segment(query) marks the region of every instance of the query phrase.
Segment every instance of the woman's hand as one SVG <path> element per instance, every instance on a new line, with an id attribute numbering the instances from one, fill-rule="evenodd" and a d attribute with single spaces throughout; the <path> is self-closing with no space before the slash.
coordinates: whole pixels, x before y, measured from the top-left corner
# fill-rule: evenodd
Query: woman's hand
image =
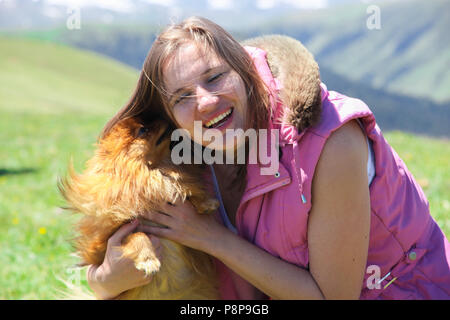
<path id="1" fill-rule="evenodd" d="M 226 228 L 218 222 L 213 214 L 198 214 L 194 206 L 189 201 L 183 202 L 181 201 L 174 204 L 163 204 L 159 211 L 154 211 L 146 213 L 145 218 L 154 222 L 158 223 L 167 227 L 167 228 L 144 225 L 141 228 L 142 231 L 150 234 L 169 239 L 189 247 L 212 254 L 217 243 L 222 238 L 221 234 L 228 232 Z"/>
<path id="2" fill-rule="evenodd" d="M 139 221 L 135 220 L 133 222 L 123 225 L 109 238 L 104 261 L 100 266 L 91 265 L 88 269 L 87 274 L 87 278 L 89 285 L 99 299 L 113 299 L 123 292 L 139 286 L 147 285 L 153 277 L 147 276 L 143 271 L 137 270 L 132 259 L 122 257 L 122 253 L 120 248 L 122 241 L 125 237 L 133 232 L 140 231 Z M 151 234 L 150 239 L 156 251 L 158 258 L 161 259 L 161 248 L 159 239 Z"/>

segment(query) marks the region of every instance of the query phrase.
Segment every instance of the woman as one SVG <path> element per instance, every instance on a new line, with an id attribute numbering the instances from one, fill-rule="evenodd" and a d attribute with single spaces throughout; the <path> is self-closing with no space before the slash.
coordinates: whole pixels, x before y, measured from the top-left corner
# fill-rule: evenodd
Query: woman
<path id="1" fill-rule="evenodd" d="M 215 164 L 210 167 L 216 186 L 216 193 L 223 205 L 220 210 L 223 224 L 212 217 L 197 215 L 190 202 L 162 205 L 161 212 L 149 212 L 147 218 L 168 227 L 164 228 L 140 226 L 135 221 L 121 228 L 111 237 L 104 264 L 91 267 L 88 272 L 89 284 L 100 298 L 112 298 L 124 291 L 150 281 L 129 262 L 121 259 L 113 247 L 128 233 L 138 230 L 148 233 L 157 247 L 157 237 L 164 237 L 205 252 L 217 258 L 222 297 L 226 299 L 258 299 L 268 297 L 276 299 L 450 299 L 450 248 L 447 240 L 429 213 L 427 199 L 401 160 L 383 138 L 372 113 L 364 103 L 327 90 L 325 85 L 317 83 L 316 89 L 304 88 L 300 79 L 298 90 L 307 93 L 309 103 L 285 106 L 277 97 L 287 100 L 291 94 L 284 90 L 290 86 L 284 82 L 290 70 L 281 70 L 275 79 L 270 72 L 278 66 L 267 64 L 265 51 L 254 47 L 244 48 L 219 26 L 205 19 L 193 17 L 168 28 L 157 38 L 148 55 L 133 98 L 105 128 L 105 134 L 121 117 L 138 116 L 150 120 L 155 117 L 164 117 L 176 127 L 186 129 L 195 140 L 194 121 L 200 121 L 203 134 L 213 129 L 221 131 L 224 144 L 215 148 L 224 150 L 241 148 L 227 134 L 226 129 L 276 129 L 279 133 L 279 164 L 277 172 L 270 176 L 261 174 L 262 164 Z M 209 142 L 196 139 L 197 143 L 207 147 Z"/>

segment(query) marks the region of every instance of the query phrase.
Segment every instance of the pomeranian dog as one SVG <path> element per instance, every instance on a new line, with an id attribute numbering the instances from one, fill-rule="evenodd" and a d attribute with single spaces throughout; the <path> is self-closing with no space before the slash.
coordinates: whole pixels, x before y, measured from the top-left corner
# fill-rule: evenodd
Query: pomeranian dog
<path id="1" fill-rule="evenodd" d="M 129 118 L 118 122 L 104 138 L 99 141 L 95 155 L 87 162 L 85 172 L 77 175 L 71 165 L 69 169 L 69 177 L 60 180 L 58 186 L 71 211 L 83 214 L 77 225 L 78 236 L 75 242 L 76 251 L 82 260 L 81 265 L 100 265 L 104 260 L 108 239 L 120 226 L 142 216 L 148 211 L 157 210 L 161 203 L 173 203 L 180 199 L 184 201 L 189 200 L 200 214 L 212 214 L 218 207 L 218 201 L 210 196 L 206 189 L 201 167 L 193 165 L 176 165 L 172 163 L 170 155 L 170 126 L 165 122 L 159 119 L 146 126 L 135 118 Z M 123 292 L 117 299 L 217 299 L 218 295 L 215 267 L 211 257 L 204 253 L 161 238 L 162 253 L 163 257 L 160 262 L 147 235 L 141 232 L 137 232 L 125 237 L 121 247 L 124 256 L 133 260 L 136 268 L 153 277 L 150 284 Z"/>

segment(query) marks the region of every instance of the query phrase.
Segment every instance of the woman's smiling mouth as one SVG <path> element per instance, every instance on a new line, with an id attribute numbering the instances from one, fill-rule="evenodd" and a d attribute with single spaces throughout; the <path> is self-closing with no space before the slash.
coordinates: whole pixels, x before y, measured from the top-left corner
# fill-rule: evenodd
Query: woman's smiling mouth
<path id="1" fill-rule="evenodd" d="M 204 124 L 204 127 L 208 129 L 212 128 L 216 128 L 219 127 L 229 119 L 233 112 L 233 108 L 231 108 L 227 110 L 209 121 Z"/>

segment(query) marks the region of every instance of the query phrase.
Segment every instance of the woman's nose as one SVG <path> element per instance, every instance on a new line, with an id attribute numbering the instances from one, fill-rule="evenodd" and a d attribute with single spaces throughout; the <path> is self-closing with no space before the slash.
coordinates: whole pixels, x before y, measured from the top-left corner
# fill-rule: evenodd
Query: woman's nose
<path id="1" fill-rule="evenodd" d="M 198 106 L 198 110 L 201 112 L 208 112 L 213 108 L 214 108 L 217 103 L 219 99 L 219 97 L 215 94 L 201 87 L 198 87 L 196 93 Z"/>

